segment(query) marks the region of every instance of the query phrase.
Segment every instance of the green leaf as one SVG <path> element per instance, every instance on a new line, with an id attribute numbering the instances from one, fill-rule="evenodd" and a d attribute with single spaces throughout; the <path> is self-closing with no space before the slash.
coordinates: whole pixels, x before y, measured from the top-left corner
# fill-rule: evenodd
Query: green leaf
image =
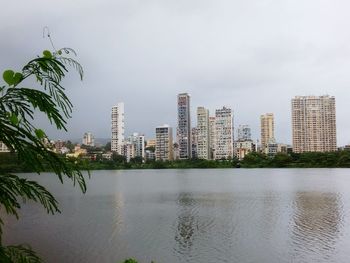
<path id="1" fill-rule="evenodd" d="M 15 73 L 13 78 L 14 82 L 14 85 L 16 85 L 22 81 L 23 79 L 23 75 L 21 73 L 17 72 L 18 73 Z"/>
<path id="2" fill-rule="evenodd" d="M 13 125 L 18 125 L 19 121 L 19 120 L 16 114 L 14 113 L 12 113 L 9 117 L 10 120 Z"/>
<path id="3" fill-rule="evenodd" d="M 44 131 L 41 129 L 37 129 L 36 128 L 35 133 L 37 137 L 37 138 L 42 139 L 46 136 Z"/>
<path id="4" fill-rule="evenodd" d="M 23 75 L 20 73 L 19 72 L 15 73 L 14 71 L 10 70 L 5 70 L 3 74 L 3 78 L 8 85 L 16 85 L 22 81 L 23 79 Z"/>
<path id="5" fill-rule="evenodd" d="M 43 53 L 44 57 L 47 58 L 52 58 L 52 53 L 48 50 L 44 50 Z"/>
<path id="6" fill-rule="evenodd" d="M 6 70 L 5 72 L 4 70 L 3 77 L 4 81 L 9 85 L 13 85 L 14 83 L 14 71 L 10 70 Z"/>

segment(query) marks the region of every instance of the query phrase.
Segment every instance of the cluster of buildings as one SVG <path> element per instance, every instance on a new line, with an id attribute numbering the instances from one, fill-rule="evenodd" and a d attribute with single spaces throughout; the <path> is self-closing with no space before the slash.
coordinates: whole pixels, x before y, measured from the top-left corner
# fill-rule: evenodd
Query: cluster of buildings
<path id="1" fill-rule="evenodd" d="M 250 125 L 239 125 L 237 129 L 237 137 L 234 136 L 234 118 L 232 109 L 228 107 L 223 107 L 215 110 L 215 113 L 211 116 L 208 109 L 204 107 L 196 107 L 196 126 L 192 128 L 191 115 L 191 96 L 187 93 L 182 93 L 177 95 L 177 125 L 175 134 L 169 125 L 158 126 L 155 130 L 155 139 L 148 140 L 146 145 L 145 137 L 136 133 L 125 139 L 124 103 L 119 103 L 112 108 L 112 127 L 111 150 L 129 159 L 139 157 L 143 159 L 170 160 L 182 160 L 196 158 L 210 160 L 230 159 L 235 157 L 241 160 L 248 153 L 257 151 L 272 156 L 279 152 L 328 152 L 337 150 L 336 136 L 335 98 L 331 96 L 298 96 L 292 99 L 292 124 L 293 146 L 277 143 L 274 134 L 275 125 L 273 113 L 267 113 L 260 116 L 260 142 L 252 140 Z"/>
<path id="2" fill-rule="evenodd" d="M 138 133 L 134 133 L 126 138 L 125 137 L 124 103 L 118 103 L 116 106 L 112 107 L 111 120 L 111 130 L 112 134 L 111 141 L 111 151 L 115 152 L 119 155 L 125 156 L 127 161 L 130 161 L 131 158 L 135 158 L 138 157 L 143 159 L 141 160 L 145 160 L 145 136 Z"/>
<path id="3" fill-rule="evenodd" d="M 103 154 L 103 158 L 110 159 L 113 152 L 125 157 L 128 162 L 133 158 L 139 158 L 139 160 L 184 160 L 194 158 L 209 160 L 217 160 L 237 158 L 241 161 L 249 152 L 260 152 L 272 157 L 279 152 L 287 153 L 292 151 L 297 153 L 308 152 L 329 152 L 337 150 L 335 100 L 334 96 L 296 96 L 291 101 L 293 146 L 277 143 L 274 135 L 275 125 L 273 112 L 260 115 L 260 141 L 252 139 L 250 125 L 243 124 L 234 129 L 234 119 L 233 110 L 228 107 L 219 108 L 211 115 L 208 109 L 202 106 L 196 108 L 196 126 L 192 127 L 191 114 L 191 96 L 187 93 L 180 93 L 177 97 L 177 126 L 175 131 L 167 124 L 155 128 L 155 138 L 146 140 L 144 134 L 134 133 L 125 137 L 125 120 L 124 103 L 119 103 L 111 109 L 111 152 Z M 49 142 L 55 152 L 74 156 L 87 155 L 86 147 L 95 147 L 94 135 L 87 131 L 82 138 L 82 145 L 73 145 L 74 149 L 69 149 L 63 141 Z M 0 141 L 0 152 L 6 152 L 10 150 Z M 236 137 L 234 132 L 236 129 Z"/>

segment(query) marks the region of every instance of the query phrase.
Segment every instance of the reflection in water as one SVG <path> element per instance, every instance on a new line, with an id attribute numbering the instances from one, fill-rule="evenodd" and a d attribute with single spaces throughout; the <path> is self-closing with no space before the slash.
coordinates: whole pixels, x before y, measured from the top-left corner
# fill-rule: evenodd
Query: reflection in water
<path id="1" fill-rule="evenodd" d="M 48 183 L 59 200 L 63 213 L 55 216 L 47 216 L 45 212 L 30 204 L 23 206 L 21 220 L 17 221 L 11 218 L 4 228 L 4 244 L 29 243 L 42 255 L 46 262 L 71 262 L 98 263 L 121 262 L 126 258 L 133 257 L 142 262 L 163 262 L 196 263 L 210 262 L 221 263 L 314 263 L 350 263 L 350 170 L 300 170 L 288 169 L 272 172 L 268 169 L 252 170 L 234 169 L 212 171 L 208 170 L 124 171 L 117 175 L 112 171 L 100 171 L 98 176 L 93 176 L 87 194 L 82 196 L 79 191 L 74 192 L 69 188 L 65 188 L 50 177 Z M 309 176 L 298 175 L 307 172 Z"/>
<path id="2" fill-rule="evenodd" d="M 110 241 L 111 241 L 120 233 L 124 223 L 123 213 L 124 205 L 124 198 L 122 193 L 116 193 L 114 196 L 114 207 L 112 207 L 113 215 L 111 227 L 111 234 L 109 242 Z"/>
<path id="3" fill-rule="evenodd" d="M 281 208 L 280 201 L 275 193 L 274 193 L 270 191 L 266 191 L 268 192 L 264 192 L 262 199 L 261 211 L 256 211 L 257 213 L 261 213 L 261 217 L 259 219 L 259 223 L 261 226 L 261 230 L 260 230 L 264 237 L 265 238 L 270 238 L 273 234 L 276 228 L 276 226 L 280 218 L 281 211 L 280 210 Z"/>
<path id="4" fill-rule="evenodd" d="M 195 201 L 190 193 L 180 193 L 178 199 L 179 208 L 177 224 L 175 232 L 175 239 L 179 247 L 179 252 L 184 255 L 190 256 L 193 243 L 194 234 L 196 230 L 196 220 L 198 219 L 196 210 L 196 206 Z"/>
<path id="5" fill-rule="evenodd" d="M 301 254 L 309 260 L 318 258 L 329 259 L 334 253 L 335 246 L 339 235 L 342 218 L 342 212 L 339 197 L 334 193 L 308 192 L 298 192 L 295 199 L 294 206 L 292 237 L 293 242 L 296 246 L 294 251 Z"/>
<path id="6" fill-rule="evenodd" d="M 235 257 L 232 253 L 232 246 L 235 239 L 234 232 L 235 227 L 233 220 L 233 216 L 238 208 L 232 194 L 218 193 L 206 193 L 206 194 L 182 192 L 178 196 L 176 200 L 178 209 L 177 213 L 177 217 L 173 227 L 175 244 L 173 247 L 174 253 L 180 262 L 206 262 L 209 258 L 215 262 L 224 262 Z"/>

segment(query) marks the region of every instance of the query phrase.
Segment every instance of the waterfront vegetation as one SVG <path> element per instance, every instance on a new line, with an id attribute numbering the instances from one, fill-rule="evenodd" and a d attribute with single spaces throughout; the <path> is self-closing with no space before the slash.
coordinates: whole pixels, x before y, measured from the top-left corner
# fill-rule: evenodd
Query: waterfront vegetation
<path id="1" fill-rule="evenodd" d="M 207 160 L 197 159 L 169 161 L 149 161 L 143 162 L 141 158 L 135 158 L 127 162 L 124 156 L 113 155 L 111 160 L 102 159 L 102 156 L 97 156 L 96 160 L 77 158 L 74 160 L 82 170 L 107 170 L 130 169 L 176 169 L 199 168 L 339 168 L 350 168 L 350 151 L 343 151 L 320 153 L 309 152 L 300 154 L 294 153 L 287 154 L 285 153 L 279 153 L 272 157 L 269 157 L 264 154 L 255 152 L 246 155 L 244 159 L 240 161 L 235 158 L 227 160 Z M 32 172 L 31 168 L 26 162 L 19 161 L 15 153 L 0 153 L 0 172 Z M 43 165 L 43 171 L 50 171 L 50 165 L 47 163 Z"/>
<path id="2" fill-rule="evenodd" d="M 76 53 L 71 49 L 63 48 L 52 53 L 46 50 L 39 56 L 30 61 L 19 71 L 5 70 L 3 76 L 4 83 L 0 85 L 0 141 L 16 154 L 2 155 L 0 175 L 0 207 L 1 211 L 0 226 L 0 262 L 13 263 L 42 262 L 39 256 L 27 245 L 10 245 L 2 243 L 2 228 L 5 222 L 3 218 L 5 213 L 19 218 L 19 210 L 23 204 L 29 201 L 40 203 L 48 213 L 53 214 L 59 212 L 58 202 L 55 198 L 46 188 L 35 181 L 24 179 L 12 172 L 29 171 L 39 173 L 44 170 L 49 170 L 56 174 L 58 179 L 62 182 L 64 177 L 71 179 L 74 185 L 78 184 L 84 193 L 86 189 L 85 179 L 78 164 L 50 150 L 46 145 L 47 138 L 45 132 L 33 124 L 35 112 L 40 112 L 47 117 L 48 121 L 59 130 L 66 130 L 66 121 L 71 115 L 73 105 L 64 92 L 65 90 L 61 83 L 70 65 L 78 71 L 81 79 L 83 75 L 83 70 L 79 63 L 68 55 Z M 33 88 L 28 88 L 29 80 L 32 79 Z"/>

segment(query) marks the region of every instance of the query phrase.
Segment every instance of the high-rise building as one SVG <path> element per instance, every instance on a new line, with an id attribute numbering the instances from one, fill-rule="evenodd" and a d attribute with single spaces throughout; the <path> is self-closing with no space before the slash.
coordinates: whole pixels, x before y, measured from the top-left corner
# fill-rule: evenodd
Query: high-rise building
<path id="1" fill-rule="evenodd" d="M 144 135 L 140 135 L 137 133 L 133 133 L 132 135 L 128 137 L 127 142 L 133 145 L 134 149 L 133 154 L 130 158 L 141 157 L 143 161 L 145 158 L 145 139 Z"/>
<path id="2" fill-rule="evenodd" d="M 215 141 L 216 130 L 215 125 L 215 116 L 210 116 L 209 119 L 209 137 L 210 159 L 214 159 L 215 145 L 216 144 Z"/>
<path id="3" fill-rule="evenodd" d="M 198 158 L 197 146 L 198 144 L 198 131 L 196 127 L 193 127 L 191 130 L 191 158 Z"/>
<path id="4" fill-rule="evenodd" d="M 177 140 L 179 148 L 179 159 L 190 159 L 191 157 L 191 130 L 190 107 L 190 95 L 186 93 L 180 93 L 182 94 L 178 94 L 177 100 L 178 106 L 178 117 L 177 136 Z"/>
<path id="5" fill-rule="evenodd" d="M 198 107 L 197 110 L 197 157 L 200 159 L 206 159 L 206 160 L 210 159 L 210 155 L 209 134 L 209 110 L 204 108 L 205 107 Z"/>
<path id="6" fill-rule="evenodd" d="M 297 96 L 292 99 L 292 121 L 293 151 L 298 153 L 305 152 L 328 152 L 337 150 L 336 131 L 336 122 L 335 99 L 333 96 L 324 95 L 326 96 Z"/>
<path id="7" fill-rule="evenodd" d="M 227 159 L 233 157 L 233 114 L 231 109 L 226 107 L 221 108 L 223 109 L 217 109 L 215 113 L 215 124 L 216 130 L 215 139 L 215 147 L 214 158 L 218 160 L 219 159 Z"/>
<path id="8" fill-rule="evenodd" d="M 155 150 L 156 160 L 173 160 L 173 141 L 172 128 L 168 125 L 164 125 L 156 128 L 156 146 Z"/>
<path id="9" fill-rule="evenodd" d="M 266 152 L 266 150 L 268 146 L 269 143 L 273 143 L 275 142 L 274 131 L 274 117 L 273 113 L 267 113 L 263 115 L 262 114 L 260 118 L 261 124 L 261 151 Z"/>
<path id="10" fill-rule="evenodd" d="M 135 145 L 131 142 L 127 140 L 127 141 L 124 142 L 121 148 L 122 148 L 122 154 L 126 159 L 127 162 L 130 162 L 131 158 L 135 158 Z"/>
<path id="11" fill-rule="evenodd" d="M 94 146 L 94 137 L 92 133 L 88 132 L 86 132 L 83 137 L 82 144 L 85 145 L 90 146 Z"/>
<path id="12" fill-rule="evenodd" d="M 237 141 L 244 141 L 251 140 L 251 130 L 249 126 L 250 125 L 239 125 L 237 132 Z"/>
<path id="13" fill-rule="evenodd" d="M 124 133 L 125 132 L 124 115 L 124 103 L 120 102 L 116 106 L 112 107 L 111 119 L 112 125 L 111 132 L 112 130 L 111 146 L 111 150 L 122 156 L 123 154 Z"/>

